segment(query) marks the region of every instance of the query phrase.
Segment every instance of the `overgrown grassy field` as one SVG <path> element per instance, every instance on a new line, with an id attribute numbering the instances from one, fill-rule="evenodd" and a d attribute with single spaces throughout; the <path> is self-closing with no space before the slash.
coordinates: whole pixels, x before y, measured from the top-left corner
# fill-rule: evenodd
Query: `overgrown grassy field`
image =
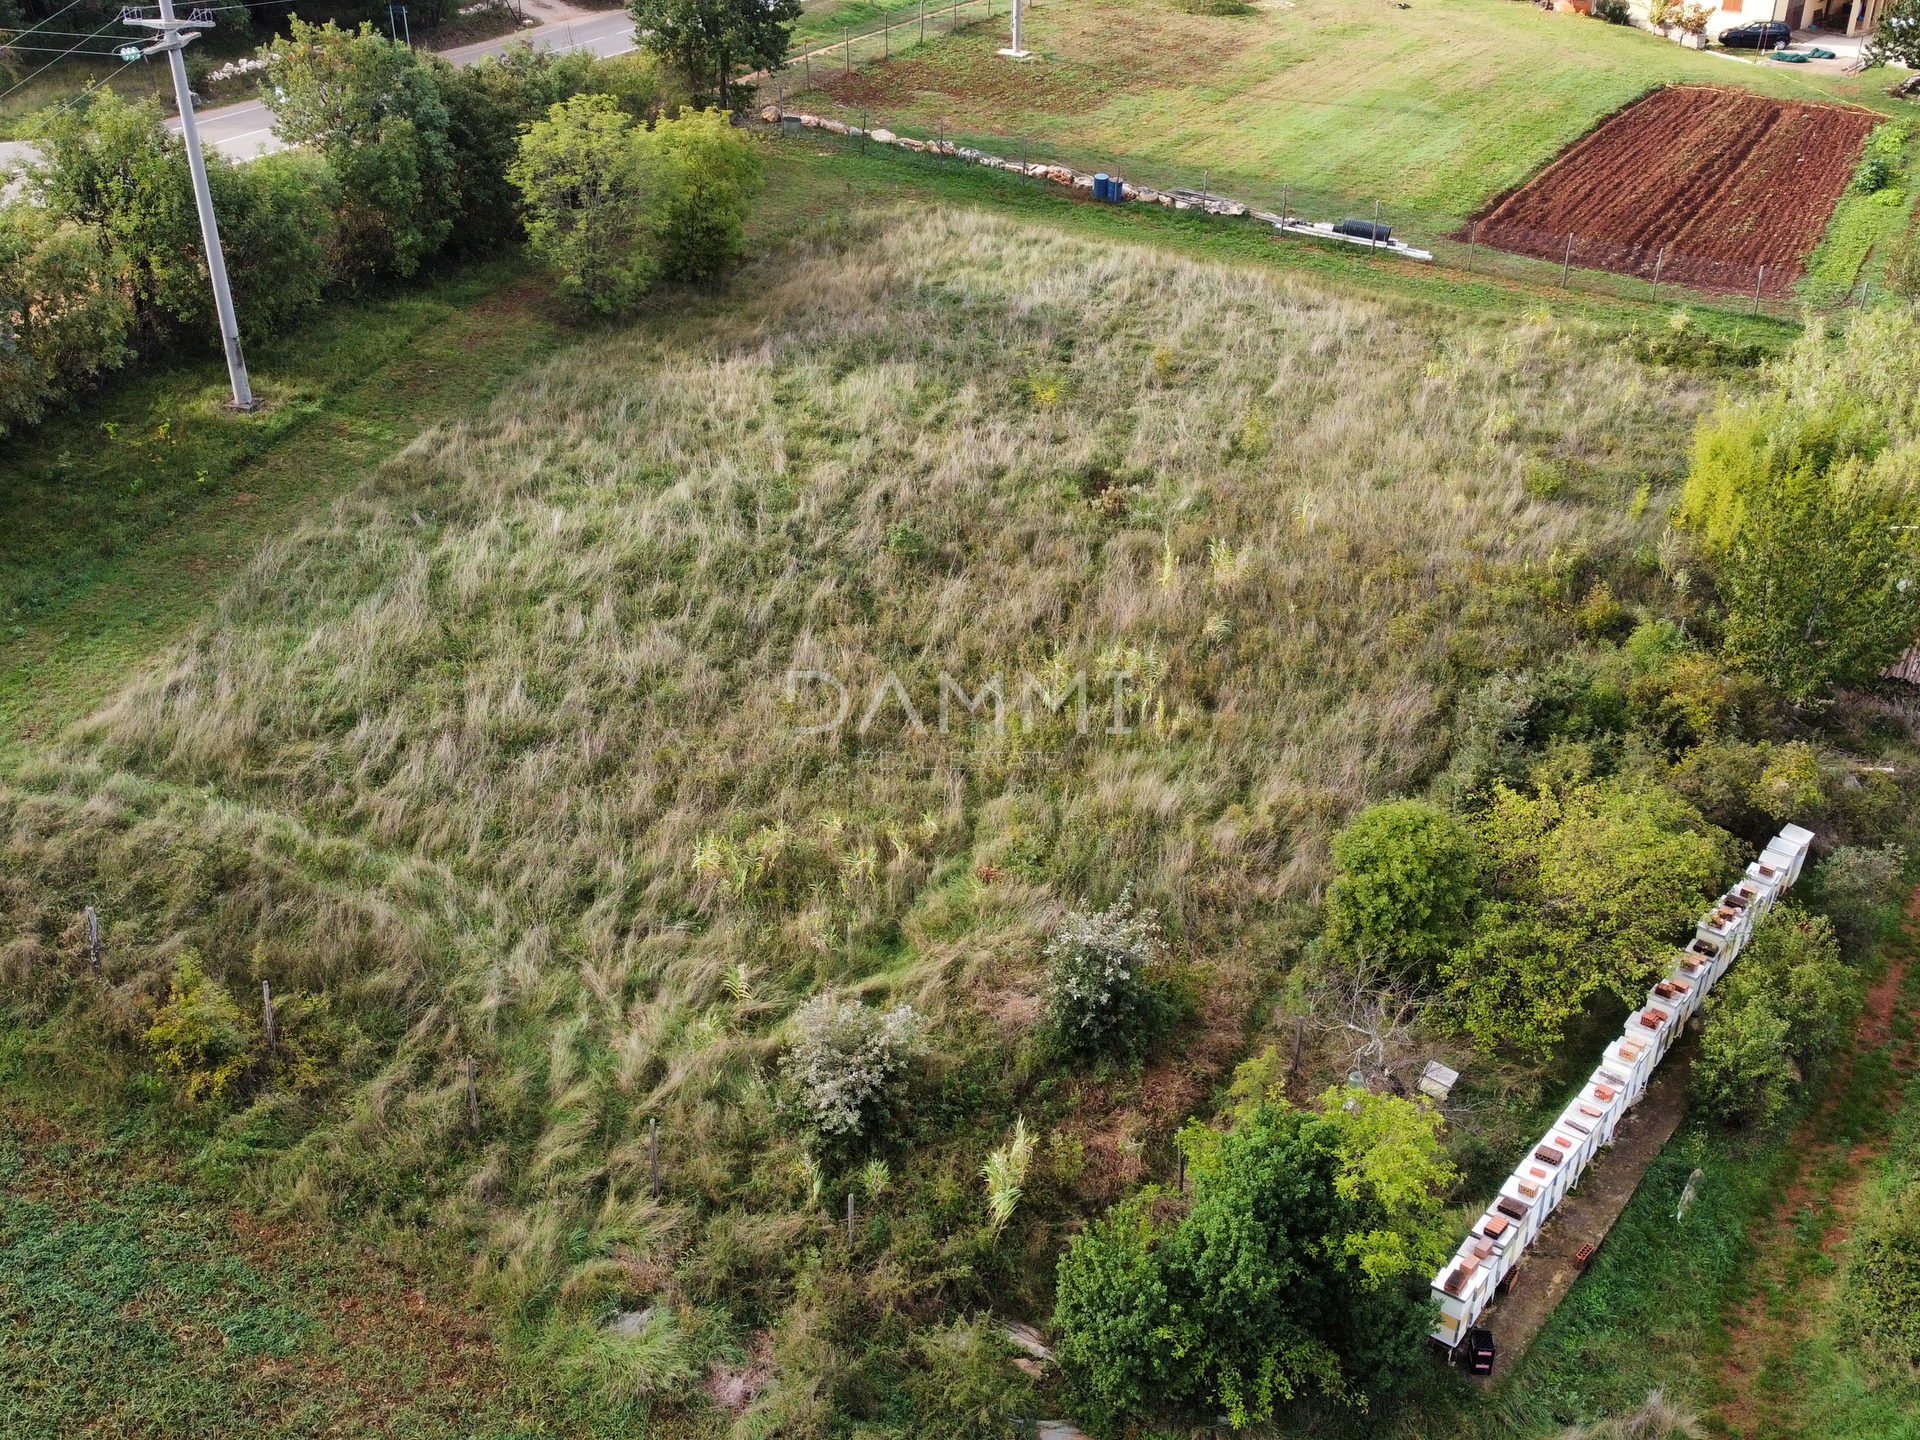
<path id="1" fill-rule="evenodd" d="M 1287 186 L 1296 207 L 1322 211 L 1381 203 L 1389 220 L 1431 232 L 1452 228 L 1497 193 L 1518 184 L 1599 120 L 1656 84 L 1680 82 L 1740 85 L 1765 95 L 1857 102 L 1893 111 L 1879 78 L 1793 74 L 1688 51 L 1648 33 L 1503 0 L 1430 0 L 1405 10 L 1371 0 L 1281 0 L 1232 15 L 1191 14 L 1163 0 L 1050 0 L 1026 11 L 1025 38 L 1042 60 L 1023 66 L 994 56 L 1006 39 L 997 25 L 970 29 L 901 60 L 828 83 L 815 99 L 917 134 L 943 123 L 947 134 L 1016 154 L 1022 136 L 1040 153 L 1159 185 L 1202 185 L 1273 206 Z"/>
<path id="2" fill-rule="evenodd" d="M 675 1299 L 685 1363 L 748 1374 L 770 1331 L 786 1386 L 765 1404 L 881 1415 L 898 1402 L 893 1325 L 968 1304 L 1039 1318 L 1060 1238 L 1082 1216 L 1170 1163 L 1166 1137 L 1262 1031 L 1265 997 L 1305 936 L 1331 830 L 1365 801 L 1420 781 L 1444 754 L 1455 687 L 1563 646 L 1590 578 L 1651 587 L 1666 492 L 1713 382 L 1644 369 L 1546 313 L 1495 323 L 949 209 L 828 222 L 749 269 L 726 300 L 670 300 L 630 329 L 588 338 L 528 370 L 475 418 L 432 426 L 331 508 L 267 542 L 208 620 L 79 726 L 40 739 L 5 787 L 4 951 L 18 1090 L 171 1117 L 206 1177 L 294 1215 L 331 1216 L 438 1264 L 463 1263 L 508 1334 L 557 1363 L 593 1364 L 592 1326 L 612 1309 Z M 1132 888 L 1162 910 L 1194 1008 L 1178 1046 L 1148 1070 L 1060 1077 L 1026 1046 L 1044 938 L 1063 907 Z M 809 1164 L 768 1089 L 780 1023 L 818 991 L 910 1001 L 937 1019 L 937 1050 L 874 1152 Z M 330 1010 L 289 1008 L 287 1039 L 315 1061 L 307 1082 L 179 1116 L 138 1056 L 145 1011 L 188 944 L 238 993 L 328 994 Z M 1018 1222 L 996 1237 L 982 1228 L 978 1166 L 1016 1112 L 1045 1136 Z M 941 671 L 968 687 L 1007 675 L 1011 723 L 938 718 Z M 1017 713 L 1023 672 L 1055 690 L 1084 670 L 1095 722 Z M 788 688 L 790 669 L 834 671 L 855 702 L 837 737 L 802 736 L 823 692 Z M 864 1199 L 851 1251 L 840 1223 L 857 1159 L 888 1159 L 891 1186 Z M 92 903 L 107 923 L 103 978 L 93 981 L 75 919 Z M 923 718 L 916 734 L 895 698 L 857 725 L 890 670 Z M 1112 669 L 1135 673 L 1123 734 L 1110 734 Z M 482 1134 L 468 1133 L 462 1065 L 477 1057 Z M 649 1196 L 647 1133 L 659 1121 L 665 1196 Z M 671 1424 L 709 1431 L 725 1418 L 691 1401 Z M 1563 479 L 1545 499 L 1524 483 L 1545 462 Z"/>

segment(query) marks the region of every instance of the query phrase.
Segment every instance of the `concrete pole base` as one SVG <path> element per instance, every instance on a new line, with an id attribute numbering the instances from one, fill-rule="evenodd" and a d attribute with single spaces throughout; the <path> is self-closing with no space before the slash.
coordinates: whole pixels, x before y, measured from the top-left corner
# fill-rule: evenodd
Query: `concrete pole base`
<path id="1" fill-rule="evenodd" d="M 1021 60 L 1028 60 L 1037 58 L 1035 52 L 1022 49 L 1002 48 L 996 52 L 999 56 Z"/>

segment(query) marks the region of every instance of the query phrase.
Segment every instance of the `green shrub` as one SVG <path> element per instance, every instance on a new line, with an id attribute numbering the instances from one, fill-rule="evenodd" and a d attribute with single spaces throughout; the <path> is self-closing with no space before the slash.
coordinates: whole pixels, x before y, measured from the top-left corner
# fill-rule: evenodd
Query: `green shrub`
<path id="1" fill-rule="evenodd" d="M 413 51 L 362 24 L 357 32 L 342 30 L 331 21 L 315 26 L 293 17 L 288 35 L 277 38 L 261 52 L 268 63 L 265 92 L 277 135 L 291 146 L 309 148 L 325 158 L 339 185 L 338 243 L 346 273 L 385 272 L 408 277 L 446 242 L 458 211 L 449 111 L 432 67 Z"/>
<path id="2" fill-rule="evenodd" d="M 1895 844 L 1876 848 L 1860 846 L 1840 846 L 1814 867 L 1809 879 L 1807 902 L 1830 919 L 1845 955 L 1862 958 L 1880 938 L 1893 915 L 1893 906 L 1900 892 L 1906 861 L 1905 851 Z"/>
<path id="3" fill-rule="evenodd" d="M 1693 1097 L 1717 1118 L 1729 1124 L 1770 1124 L 1787 1105 L 1795 1076 L 1785 1051 L 1790 1024 L 1771 1004 L 1735 1004 L 1717 995 L 1709 1001 L 1708 1021 L 1689 1080 Z"/>
<path id="4" fill-rule="evenodd" d="M 1013 1365 L 1013 1353 L 989 1318 L 982 1316 L 962 1320 L 914 1337 L 913 1364 L 905 1384 L 919 1422 L 912 1434 L 919 1440 L 1001 1440 L 1031 1428 L 1037 1396 L 1031 1380 Z"/>
<path id="5" fill-rule="evenodd" d="M 133 306 L 118 282 L 121 266 L 101 226 L 54 218 L 39 206 L 17 202 L 0 208 L 0 434 L 37 421 L 45 411 L 102 373 L 118 368 L 132 355 L 125 342 L 134 320 Z"/>
<path id="6" fill-rule="evenodd" d="M 184 146 L 167 133 L 157 101 L 124 101 L 109 90 L 95 89 L 48 118 L 38 143 L 47 163 L 29 171 L 29 186 L 53 216 L 101 227 L 124 265 L 124 285 L 135 305 L 142 329 L 166 334 L 178 326 L 198 323 L 211 312 L 211 304 Z"/>
<path id="7" fill-rule="evenodd" d="M 1681 514 L 1715 573 L 1726 614 L 1725 645 L 1728 656 L 1795 702 L 1806 702 L 1836 687 L 1870 681 L 1920 634 L 1920 585 L 1912 584 L 1920 510 L 1911 473 L 1916 446 L 1914 352 L 1920 351 L 1920 319 L 1885 311 L 1856 322 L 1837 343 L 1814 327 L 1773 372 L 1782 387 L 1767 398 L 1724 410 L 1701 428 Z"/>
<path id="8" fill-rule="evenodd" d="M 1848 1338 L 1905 1364 L 1920 1364 L 1920 1181 L 1908 1181 L 1893 1204 L 1863 1227 L 1855 1237 L 1843 1287 L 1840 1309 L 1842 1333 Z"/>
<path id="9" fill-rule="evenodd" d="M 647 130 L 636 125 L 611 95 L 579 95 L 554 107 L 525 133 L 508 176 L 522 197 L 530 245 L 556 276 L 563 290 L 586 308 L 609 314 L 632 306 L 659 274 L 688 281 L 712 278 L 733 262 L 740 248 L 748 199 L 760 179 L 759 157 L 720 111 L 689 112 Z"/>
<path id="10" fill-rule="evenodd" d="M 123 266 L 122 288 L 130 293 L 149 332 L 188 335 L 207 346 L 217 343 L 211 289 L 183 143 L 166 130 L 156 102 L 127 102 L 105 90 L 88 92 L 80 104 L 64 108 L 47 122 L 43 144 L 49 163 L 33 172 L 34 189 L 55 216 L 101 227 Z M 271 155 L 241 166 L 212 151 L 206 164 L 238 318 L 247 339 L 274 334 L 317 304 L 330 279 L 339 191 L 327 163 L 315 154 L 296 152 Z"/>
<path id="11" fill-rule="evenodd" d="M 1693 1093 L 1711 1113 L 1730 1124 L 1768 1124 L 1780 1114 L 1799 1081 L 1819 1068 L 1846 1041 L 1861 1002 L 1859 978 L 1843 964 L 1832 926 L 1826 919 L 1782 903 L 1763 922 L 1707 1002 L 1705 1028 L 1692 1077 Z"/>
<path id="12" fill-rule="evenodd" d="M 184 1096 L 188 1101 L 224 1098 L 251 1059 L 256 1037 L 224 985 L 204 972 L 198 952 L 186 948 L 177 958 L 168 1001 L 156 1008 L 143 1040 L 161 1069 L 183 1081 Z"/>
<path id="13" fill-rule="evenodd" d="M 1622 341 L 1622 347 L 1640 363 L 1669 368 L 1713 372 L 1752 367 L 1765 356 L 1765 347 L 1758 342 L 1742 341 L 1719 336 L 1701 327 L 1686 309 L 1676 310 L 1665 326 L 1642 330 L 1636 321 Z"/>
<path id="14" fill-rule="evenodd" d="M 451 185 L 459 214 L 448 243 L 467 254 L 511 241 L 520 235 L 519 195 L 507 176 L 526 128 L 575 95 L 601 87 L 591 82 L 601 66 L 585 51 L 560 52 L 516 43 L 471 65 L 456 67 L 435 59 L 431 70 L 447 109 L 452 169 Z"/>
<path id="15" fill-rule="evenodd" d="M 678 118 L 660 120 L 648 135 L 660 205 L 655 223 L 663 274 L 674 279 L 698 281 L 716 278 L 734 263 L 741 250 L 749 201 L 762 182 L 762 162 L 749 136 L 731 125 L 725 111 L 683 111 Z"/>
<path id="16" fill-rule="evenodd" d="M 1045 1022 L 1051 1041 L 1068 1054 L 1140 1054 L 1173 1019 L 1175 1007 L 1153 970 L 1164 949 L 1155 911 L 1134 912 L 1130 890 L 1107 909 L 1092 913 L 1071 911 L 1046 949 Z"/>
<path id="17" fill-rule="evenodd" d="M 1442 964 L 1453 1021 L 1488 1051 L 1503 1045 L 1538 1054 L 1556 1044 L 1565 1023 L 1595 994 L 1606 988 L 1630 1002 L 1661 972 L 1679 935 L 1713 892 L 1728 863 L 1727 837 L 1710 829 L 1684 800 L 1662 788 L 1631 788 L 1608 781 L 1575 785 L 1562 793 L 1543 790 L 1529 796 L 1499 784 L 1485 814 L 1474 822 L 1480 850 L 1483 899 L 1469 941 Z"/>
<path id="18" fill-rule="evenodd" d="M 1059 1263 L 1055 1318 L 1060 1369 L 1086 1412 L 1108 1426 L 1166 1411 L 1209 1416 L 1225 1411 L 1236 1428 L 1269 1420 L 1281 1404 L 1315 1394 L 1355 1404 L 1394 1389 L 1415 1372 L 1430 1319 L 1425 1277 L 1445 1258 L 1449 1233 L 1438 1199 L 1453 1177 L 1438 1140 L 1439 1116 L 1429 1107 L 1361 1091 L 1336 1090 L 1323 1097 L 1320 1114 L 1263 1099 L 1244 1105 L 1224 1136 L 1195 1122 L 1182 1132 L 1192 1184 L 1192 1205 L 1179 1219 L 1162 1218 L 1153 1192 L 1122 1204 L 1074 1239 Z"/>
<path id="19" fill-rule="evenodd" d="M 849 1139 L 865 1130 L 921 1045 L 922 1018 L 908 1005 L 881 1012 L 861 1004 L 820 995 L 804 1004 L 794 1015 L 792 1040 L 781 1064 L 793 1105 L 805 1122 L 825 1140 Z"/>
<path id="20" fill-rule="evenodd" d="M 1632 21 L 1631 9 L 1628 0 L 1595 0 L 1592 14 L 1607 23 L 1617 25 L 1630 25 Z"/>
<path id="21" fill-rule="evenodd" d="M 258 157 L 245 165 L 218 163 L 209 165 L 209 179 L 215 202 L 236 312 L 244 336 L 252 341 L 280 333 L 316 309 L 333 277 L 331 268 L 339 190 L 329 166 L 319 157 L 299 150 Z"/>
<path id="22" fill-rule="evenodd" d="M 609 314 L 626 308 L 643 294 L 659 271 L 650 242 L 656 193 L 643 148 L 643 135 L 610 96 L 580 95 L 550 108 L 547 117 L 534 123 L 522 138 L 508 177 L 521 194 L 530 248 L 555 276 L 563 292 L 587 309 Z"/>
<path id="23" fill-rule="evenodd" d="M 654 53 L 635 51 L 627 54 L 596 60 L 584 89 L 612 96 L 623 111 L 638 121 L 649 123 L 675 115 L 692 104 L 692 96 L 684 78 L 674 73 Z"/>
<path id="24" fill-rule="evenodd" d="M 1330 945 L 1347 954 L 1372 958 L 1401 974 L 1424 979 L 1466 936 L 1476 895 L 1474 838 L 1470 829 L 1445 811 L 1422 801 L 1404 800 L 1372 806 L 1335 837 L 1332 848 L 1336 874 L 1328 893 L 1326 937 Z"/>

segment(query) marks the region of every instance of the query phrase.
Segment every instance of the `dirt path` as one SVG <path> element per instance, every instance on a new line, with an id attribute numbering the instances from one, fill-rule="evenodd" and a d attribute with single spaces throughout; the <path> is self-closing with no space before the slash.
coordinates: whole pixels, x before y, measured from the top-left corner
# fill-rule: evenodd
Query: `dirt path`
<path id="1" fill-rule="evenodd" d="M 1602 1152 L 1580 1184 L 1555 1211 L 1513 1274 L 1511 1292 L 1493 1303 L 1481 1323 L 1493 1329 L 1499 1347 L 1492 1378 L 1497 1381 L 1517 1364 L 1582 1271 L 1577 1254 L 1585 1244 L 1598 1249 L 1685 1114 L 1692 1048 L 1682 1044 L 1656 1072 L 1643 1098 L 1620 1123 L 1613 1144 Z"/>
<path id="2" fill-rule="evenodd" d="M 1715 1388 L 1723 1398 L 1712 1414 L 1714 1433 L 1742 1440 L 1801 1433 L 1794 1420 L 1798 1397 L 1792 1378 L 1794 1352 L 1805 1336 L 1823 1324 L 1838 1280 L 1840 1252 L 1851 1233 L 1861 1194 L 1882 1144 L 1877 1131 L 1841 1116 L 1842 1106 L 1859 1107 L 1859 1085 L 1880 1085 L 1913 1067 L 1914 1043 L 1897 1040 L 1894 1022 L 1914 943 L 1920 939 L 1920 888 L 1909 898 L 1904 925 L 1907 943 L 1890 945 L 1886 973 L 1869 991 L 1852 1047 L 1828 1086 L 1827 1098 L 1794 1134 L 1792 1170 L 1783 1178 L 1781 1199 L 1753 1234 L 1756 1258 L 1748 1297 L 1729 1319 L 1727 1347 Z"/>

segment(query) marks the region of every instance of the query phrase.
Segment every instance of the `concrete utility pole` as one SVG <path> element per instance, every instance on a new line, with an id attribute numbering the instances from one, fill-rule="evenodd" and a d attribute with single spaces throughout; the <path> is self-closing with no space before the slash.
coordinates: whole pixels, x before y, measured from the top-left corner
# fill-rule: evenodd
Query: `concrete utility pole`
<path id="1" fill-rule="evenodd" d="M 1021 32 L 1023 0 L 1012 0 L 1011 19 L 1011 47 L 999 49 L 998 54 L 1009 58 L 1026 59 L 1030 53 L 1023 48 Z"/>
<path id="2" fill-rule="evenodd" d="M 232 389 L 234 408 L 242 412 L 256 409 L 245 366 L 227 275 L 207 178 L 182 51 L 203 30 L 211 28 L 215 23 L 209 11 L 195 10 L 187 20 L 176 18 L 172 0 L 158 0 L 159 19 L 121 15 L 126 25 L 160 31 L 160 38 L 141 53 L 148 56 L 167 54 L 179 108 L 198 215 Z"/>

